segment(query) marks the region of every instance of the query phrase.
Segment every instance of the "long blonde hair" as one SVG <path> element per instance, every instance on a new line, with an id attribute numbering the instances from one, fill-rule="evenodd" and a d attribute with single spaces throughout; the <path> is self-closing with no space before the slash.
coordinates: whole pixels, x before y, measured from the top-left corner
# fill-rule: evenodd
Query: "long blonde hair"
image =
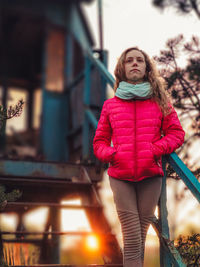
<path id="1" fill-rule="evenodd" d="M 159 105 L 163 114 L 166 115 L 170 112 L 169 105 L 171 102 L 170 97 L 166 90 L 166 85 L 164 80 L 159 74 L 155 66 L 155 65 L 148 55 L 143 51 L 136 47 L 132 47 L 127 49 L 123 52 L 118 60 L 117 64 L 114 71 L 115 79 L 114 90 L 115 92 L 119 85 L 120 81 L 124 81 L 128 80 L 126 78 L 124 66 L 126 55 L 129 51 L 134 50 L 140 51 L 143 55 L 145 59 L 146 67 L 146 73 L 144 79 L 144 80 L 149 82 L 151 85 L 153 91 L 153 95 L 152 97 Z"/>

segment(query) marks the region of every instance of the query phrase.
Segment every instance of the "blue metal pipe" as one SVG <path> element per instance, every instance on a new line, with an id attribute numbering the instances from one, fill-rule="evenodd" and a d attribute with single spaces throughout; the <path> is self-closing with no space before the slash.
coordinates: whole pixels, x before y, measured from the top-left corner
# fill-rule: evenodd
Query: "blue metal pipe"
<path id="1" fill-rule="evenodd" d="M 99 59 L 95 58 L 91 52 L 89 51 L 86 52 L 93 65 L 99 70 L 101 74 L 107 82 L 107 83 L 111 85 L 111 87 L 113 87 L 115 82 L 115 81 L 114 77 L 110 74 L 105 66 Z"/>
<path id="2" fill-rule="evenodd" d="M 95 130 L 97 128 L 98 122 L 95 116 L 90 109 L 86 109 L 85 112 L 90 122 L 94 128 Z"/>
<path id="3" fill-rule="evenodd" d="M 177 154 L 173 152 L 173 153 L 168 156 L 167 159 L 169 163 L 180 177 L 192 193 L 199 202 L 200 202 L 200 184 L 199 182 L 193 174 L 182 161 L 178 156 Z"/>

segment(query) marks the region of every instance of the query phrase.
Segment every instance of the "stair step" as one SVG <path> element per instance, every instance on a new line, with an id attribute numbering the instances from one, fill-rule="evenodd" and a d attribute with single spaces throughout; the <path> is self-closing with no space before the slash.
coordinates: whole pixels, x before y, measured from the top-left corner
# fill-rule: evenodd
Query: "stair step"
<path id="1" fill-rule="evenodd" d="M 114 236 L 114 234 L 107 232 L 109 233 L 97 232 L 79 231 L 46 231 L 42 232 L 30 231 L 0 231 L 1 234 L 4 235 L 93 235 L 110 236 Z"/>
<path id="2" fill-rule="evenodd" d="M 0 177 L 0 183 L 7 187 L 7 191 L 11 191 L 14 189 L 18 189 L 22 194 L 18 201 L 23 202 L 36 202 L 45 203 L 50 202 L 48 203 L 55 202 L 60 203 L 62 199 L 69 195 L 77 195 L 77 191 L 80 195 L 83 193 L 92 191 L 92 185 L 88 182 L 77 182 L 61 181 L 56 179 L 50 180 L 46 180 L 25 178 L 4 178 Z"/>
<path id="3" fill-rule="evenodd" d="M 23 184 L 27 184 L 29 185 L 39 183 L 45 185 L 49 184 L 49 185 L 53 184 L 52 185 L 58 184 L 56 185 L 64 185 L 89 186 L 92 184 L 88 182 L 77 181 L 79 179 L 75 180 L 60 178 L 51 178 L 45 177 L 47 178 L 32 177 L 28 176 L 26 177 L 0 177 L 1 184 L 3 181 L 3 184 L 14 184 L 18 183 Z"/>
<path id="4" fill-rule="evenodd" d="M 29 265 L 28 267 L 123 267 L 123 264 L 116 264 L 112 263 L 114 264 L 87 264 L 81 265 L 65 264 L 41 264 Z M 26 267 L 28 266 L 26 265 L 11 265 L 14 267 Z"/>
<path id="5" fill-rule="evenodd" d="M 67 163 L 49 162 L 30 161 L 10 160 L 1 160 L 0 167 L 0 177 L 5 177 L 9 178 L 18 177 L 22 178 L 25 177 L 34 178 L 53 179 L 75 180 L 79 181 L 84 180 L 83 169 L 85 169 L 92 181 L 96 182 L 100 180 L 100 175 L 96 173 L 95 166 L 88 164 L 80 164 L 65 162 Z"/>
<path id="6" fill-rule="evenodd" d="M 3 212 L 11 212 L 14 210 L 15 212 L 19 210 L 23 210 L 26 211 L 33 208 L 42 207 L 53 207 L 67 209 L 100 209 L 103 207 L 100 205 L 82 204 L 80 205 L 69 204 L 65 204 L 41 202 L 8 202 L 4 208 Z"/>

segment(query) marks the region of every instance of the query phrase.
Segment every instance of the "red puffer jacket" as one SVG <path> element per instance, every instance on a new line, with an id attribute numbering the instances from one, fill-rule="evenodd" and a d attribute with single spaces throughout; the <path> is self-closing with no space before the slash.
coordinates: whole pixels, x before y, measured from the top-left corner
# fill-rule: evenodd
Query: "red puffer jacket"
<path id="1" fill-rule="evenodd" d="M 169 154 L 182 145 L 184 141 L 184 136 L 185 134 L 181 126 L 175 110 L 172 106 L 170 114 L 164 117 L 158 104 L 153 99 L 141 100 L 124 100 L 115 96 L 115 97 L 105 101 L 102 110 L 100 118 L 93 142 L 94 153 L 97 158 L 102 161 L 110 164 L 108 171 L 108 175 L 119 179 L 133 181 L 139 181 L 146 178 L 156 176 L 164 176 L 161 164 L 161 156 L 165 154 Z M 110 146 L 112 139 L 113 147 Z M 161 133 L 163 136 L 161 139 Z"/>

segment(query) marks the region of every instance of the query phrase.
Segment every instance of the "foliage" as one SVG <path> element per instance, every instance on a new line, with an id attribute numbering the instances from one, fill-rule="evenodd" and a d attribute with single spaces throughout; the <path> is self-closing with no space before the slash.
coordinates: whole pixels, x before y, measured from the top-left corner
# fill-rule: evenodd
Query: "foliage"
<path id="1" fill-rule="evenodd" d="M 191 140 L 195 141 L 194 140 L 200 137 L 200 42 L 198 37 L 193 36 L 189 42 L 184 42 L 184 36 L 180 35 L 175 38 L 168 40 L 166 44 L 166 50 L 160 50 L 160 56 L 153 57 L 157 61 L 161 68 L 161 74 L 164 78 L 167 84 L 167 89 L 172 97 L 174 106 L 182 112 L 179 115 L 180 119 L 184 120 L 189 119 L 191 123 L 190 125 L 190 129 L 192 133 L 188 138 L 186 138 L 184 147 L 186 152 L 184 156 L 185 163 L 188 157 L 187 151 L 187 147 L 191 145 Z M 184 67 L 180 67 L 179 59 L 180 53 L 182 59 L 185 54 L 186 58 L 186 64 Z"/>
<path id="2" fill-rule="evenodd" d="M 21 115 L 23 108 L 24 102 L 23 100 L 19 100 L 17 104 L 13 107 L 13 106 L 8 107 L 10 108 L 4 108 L 1 104 L 0 107 L 0 130 L 5 130 L 5 121 L 14 117 L 17 117 Z M 4 186 L 2 185 L 0 185 L 0 208 L 1 210 L 4 209 L 8 201 L 14 201 L 19 198 L 22 194 L 19 190 L 16 190 L 16 189 L 11 192 L 7 193 L 5 192 L 6 190 Z M 3 245 L 2 236 L 0 232 L 0 266 L 8 266 L 4 257 L 3 250 Z"/>
<path id="3" fill-rule="evenodd" d="M 161 75 L 165 80 L 167 85 L 167 89 L 171 96 L 173 104 L 178 112 L 179 117 L 181 121 L 181 124 L 187 127 L 184 145 L 180 149 L 181 153 L 181 157 L 186 165 L 190 168 L 195 167 L 195 161 L 191 163 L 188 151 L 192 143 L 199 140 L 200 134 L 200 45 L 199 38 L 194 36 L 187 42 L 184 39 L 183 35 L 180 35 L 175 38 L 167 40 L 166 49 L 160 50 L 160 55 L 154 58 L 159 65 Z M 187 186 L 181 187 L 182 189 L 178 191 L 178 186 L 174 186 L 173 189 L 173 214 L 175 214 L 178 208 L 179 203 L 183 203 L 188 191 Z M 168 165 L 167 170 L 167 177 L 179 180 L 181 178 L 175 172 L 172 167 Z M 171 236 L 175 235 L 175 229 L 179 226 L 177 222 L 177 216 L 172 216 L 171 217 Z M 192 172 L 199 181 L 200 179 L 200 170 L 199 165 L 195 168 Z M 199 164 L 198 160 L 197 158 L 196 163 Z"/>
<path id="4" fill-rule="evenodd" d="M 195 267 L 196 267 L 200 266 L 200 234 L 194 234 L 194 235 L 186 237 L 182 236 L 179 237 L 176 243 L 176 247 L 178 250 L 180 254 L 186 263 L 188 267 L 190 266 Z"/>
<path id="5" fill-rule="evenodd" d="M 193 10 L 199 19 L 200 19 L 200 1 L 198 0 L 153 0 L 153 5 L 161 9 L 163 9 L 167 7 L 172 7 L 176 9 L 176 11 L 180 12 L 182 14 L 187 14 L 192 12 Z"/>
<path id="6" fill-rule="evenodd" d="M 0 129 L 3 125 L 4 121 L 5 121 L 14 117 L 17 117 L 21 115 L 23 108 L 24 102 L 21 98 L 21 100 L 19 100 L 17 104 L 13 107 L 14 106 L 10 106 L 8 109 L 3 107 L 4 106 L 0 105 Z"/>
<path id="7" fill-rule="evenodd" d="M 4 186 L 2 185 L 0 185 L 0 209 L 3 209 L 7 202 L 10 201 L 14 201 L 18 199 L 20 196 L 21 198 L 22 192 L 19 192 L 21 191 L 15 189 L 12 191 L 8 193 L 5 192 L 6 190 Z"/>
<path id="8" fill-rule="evenodd" d="M 8 193 L 5 192 L 6 190 L 4 186 L 2 185 L 0 185 L 0 208 L 1 210 L 4 209 L 8 201 L 14 201 L 19 198 L 22 194 L 19 190 L 14 189 L 14 190 Z M 5 259 L 3 251 L 3 245 L 2 236 L 0 232 L 0 266 L 9 266 L 7 265 L 6 264 L 7 260 Z"/>

